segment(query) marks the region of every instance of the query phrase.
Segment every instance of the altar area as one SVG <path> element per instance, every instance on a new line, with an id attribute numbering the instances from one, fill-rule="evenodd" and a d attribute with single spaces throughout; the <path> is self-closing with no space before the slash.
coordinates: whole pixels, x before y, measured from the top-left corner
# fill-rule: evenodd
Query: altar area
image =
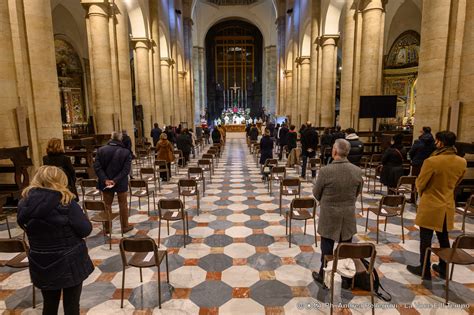
<path id="1" fill-rule="evenodd" d="M 246 109 L 234 107 L 232 108 L 228 108 L 223 111 L 220 117 L 214 120 L 214 124 L 223 126 L 227 132 L 244 132 L 247 123 L 252 123 L 253 121 L 249 114 L 251 109 Z"/>

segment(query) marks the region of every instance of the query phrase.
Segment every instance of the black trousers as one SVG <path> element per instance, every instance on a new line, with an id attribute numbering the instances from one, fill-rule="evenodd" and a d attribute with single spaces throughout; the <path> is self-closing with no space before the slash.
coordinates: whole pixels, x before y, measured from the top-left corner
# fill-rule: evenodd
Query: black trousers
<path id="1" fill-rule="evenodd" d="M 322 277 L 324 272 L 323 268 L 325 267 L 324 262 L 324 257 L 327 255 L 333 255 L 334 251 L 334 249 L 335 241 L 331 239 L 323 237 L 321 237 L 320 245 L 321 247 L 321 265 L 319 273 Z M 351 243 L 352 241 L 352 236 L 350 239 L 346 240 L 341 240 L 338 242 L 343 243 Z"/>
<path id="2" fill-rule="evenodd" d="M 43 300 L 43 315 L 54 315 L 58 314 L 58 310 L 61 294 L 62 291 L 63 295 L 63 306 L 65 315 L 80 315 L 80 307 L 79 303 L 82 290 L 82 281 L 79 285 L 72 287 L 56 290 L 42 290 Z"/>
<path id="3" fill-rule="evenodd" d="M 432 245 L 432 240 L 434 231 L 428 228 L 420 227 L 420 266 L 423 266 L 426 250 L 426 249 Z M 449 237 L 446 225 L 446 216 L 443 225 L 443 231 L 441 232 L 436 231 L 436 235 L 438 239 L 441 248 L 449 248 L 450 246 Z M 446 263 L 441 259 L 439 265 L 441 271 L 444 272 L 446 269 Z M 430 257 L 427 258 L 426 271 L 430 272 L 431 263 L 430 261 Z"/>
<path id="4" fill-rule="evenodd" d="M 316 154 L 315 150 L 311 152 L 307 152 L 302 155 L 302 170 L 301 177 L 305 178 L 306 174 L 306 170 L 307 164 L 309 158 L 314 158 Z M 314 178 L 316 175 L 316 171 L 314 170 L 312 170 L 312 177 Z"/>

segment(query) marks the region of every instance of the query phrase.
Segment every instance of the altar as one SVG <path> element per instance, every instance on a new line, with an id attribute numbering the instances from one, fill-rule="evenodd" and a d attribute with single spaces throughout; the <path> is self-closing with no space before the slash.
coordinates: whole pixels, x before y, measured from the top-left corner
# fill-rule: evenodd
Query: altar
<path id="1" fill-rule="evenodd" d="M 245 132 L 246 125 L 244 124 L 231 124 L 227 125 L 223 125 L 224 129 L 225 127 L 226 132 Z"/>

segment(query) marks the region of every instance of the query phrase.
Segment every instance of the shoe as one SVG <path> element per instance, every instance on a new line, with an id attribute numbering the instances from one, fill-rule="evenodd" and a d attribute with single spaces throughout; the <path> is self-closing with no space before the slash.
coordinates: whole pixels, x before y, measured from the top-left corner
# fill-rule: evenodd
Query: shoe
<path id="1" fill-rule="evenodd" d="M 312 274 L 313 279 L 318 283 L 324 288 L 326 288 L 328 287 L 324 284 L 324 280 L 322 275 L 321 275 L 317 272 L 313 271 Z"/>
<path id="2" fill-rule="evenodd" d="M 441 271 L 441 269 L 439 265 L 440 264 L 434 264 L 433 263 L 432 268 L 437 274 L 438 272 L 439 277 L 445 280 L 446 279 L 446 275 L 445 271 Z"/>
<path id="3" fill-rule="evenodd" d="M 131 225 L 128 226 L 122 229 L 122 233 L 124 233 L 124 234 L 132 230 L 133 230 L 133 226 Z"/>
<path id="4" fill-rule="evenodd" d="M 422 266 L 419 266 L 407 265 L 406 269 L 411 273 L 413 274 L 421 277 L 422 275 Z M 431 281 L 431 273 L 429 272 L 425 272 L 425 276 L 424 276 L 423 280 L 426 280 Z"/>
<path id="5" fill-rule="evenodd" d="M 341 288 L 346 290 L 350 290 L 352 286 L 352 281 L 351 279 L 347 279 L 343 278 L 341 282 Z"/>

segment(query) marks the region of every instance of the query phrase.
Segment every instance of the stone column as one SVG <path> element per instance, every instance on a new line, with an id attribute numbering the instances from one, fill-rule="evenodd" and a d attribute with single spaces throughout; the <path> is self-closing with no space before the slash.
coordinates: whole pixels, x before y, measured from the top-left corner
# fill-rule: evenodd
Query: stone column
<path id="1" fill-rule="evenodd" d="M 131 40 L 134 45 L 136 74 L 137 72 L 136 82 L 137 100 L 137 104 L 141 104 L 143 107 L 143 112 L 144 136 L 148 138 L 153 125 L 152 114 L 153 109 L 151 105 L 150 80 L 149 51 L 151 47 L 151 41 L 146 38 L 135 38 Z"/>
<path id="2" fill-rule="evenodd" d="M 160 5 L 158 0 L 150 0 L 150 19 L 151 37 L 153 45 L 152 47 L 153 61 L 153 77 L 155 105 L 155 112 L 156 122 L 160 124 L 160 125 L 164 124 L 166 120 L 163 102 L 163 91 L 161 73 L 160 41 L 159 26 L 159 5 Z"/>
<path id="3" fill-rule="evenodd" d="M 193 53 L 192 57 L 193 61 L 194 87 L 193 85 L 194 91 L 194 116 L 196 121 L 199 121 L 201 110 L 202 99 L 201 94 L 201 86 L 200 67 L 201 69 L 200 60 L 200 55 L 199 48 L 201 48 L 196 46 L 194 47 L 193 48 Z"/>
<path id="4" fill-rule="evenodd" d="M 285 88 L 285 85 L 283 73 L 285 68 L 283 68 L 285 61 L 285 27 L 286 25 L 285 16 L 281 16 L 276 19 L 277 29 L 277 77 L 277 99 L 276 112 L 279 116 L 284 114 Z"/>
<path id="5" fill-rule="evenodd" d="M 179 71 L 178 74 L 178 96 L 180 101 L 179 110 L 180 118 L 180 122 L 182 121 L 186 121 L 190 125 L 192 124 L 189 120 L 188 113 L 188 108 L 186 102 L 186 80 L 188 73 L 185 71 Z"/>
<path id="6" fill-rule="evenodd" d="M 296 61 L 299 69 L 300 79 L 300 83 L 299 88 L 300 90 L 299 107 L 300 123 L 305 123 L 308 119 L 309 100 L 310 86 L 310 78 L 311 58 L 308 56 L 299 56 Z"/>
<path id="7" fill-rule="evenodd" d="M 87 10 L 88 28 L 90 38 L 89 53 L 89 57 L 91 61 L 92 69 L 92 85 L 95 98 L 94 103 L 94 116 L 96 131 L 99 134 L 111 133 L 113 130 L 114 98 L 113 89 L 110 88 L 113 86 L 112 74 L 110 37 L 109 32 L 109 7 L 107 3 L 96 3 L 92 1 L 83 0 L 82 3 Z"/>
<path id="8" fill-rule="evenodd" d="M 382 93 L 381 87 L 382 79 L 383 36 L 384 10 L 383 0 L 366 0 L 361 3 L 362 17 L 361 55 L 360 62 L 360 88 L 359 95 L 377 95 Z M 359 130 L 364 131 L 371 129 L 372 123 L 371 119 L 360 119 Z"/>
<path id="9" fill-rule="evenodd" d="M 319 36 L 319 26 L 321 13 L 321 5 L 319 1 L 312 1 L 311 4 L 312 11 L 311 24 L 311 49 L 309 89 L 308 117 L 308 120 L 312 121 L 314 125 L 319 125 L 319 120 L 317 114 L 317 93 L 318 71 L 318 64 L 319 52 L 317 43 L 317 39 Z"/>
<path id="10" fill-rule="evenodd" d="M 286 70 L 284 71 L 285 91 L 285 97 L 283 109 L 284 109 L 283 114 L 286 115 L 291 115 L 292 113 L 291 109 L 292 95 L 293 90 L 292 83 L 293 85 L 293 80 L 292 75 L 293 77 L 293 71 L 291 70 Z"/>
<path id="11" fill-rule="evenodd" d="M 336 87 L 337 43 L 340 35 L 324 35 L 319 38 L 319 43 L 322 49 L 322 62 L 321 85 L 321 126 L 326 127 L 332 127 L 335 123 L 335 95 Z"/>
<path id="12" fill-rule="evenodd" d="M 163 103 L 163 110 L 164 120 L 165 124 L 169 125 L 173 123 L 172 116 L 174 115 L 172 101 L 172 76 L 171 74 L 173 62 L 171 58 L 161 58 L 161 75 L 162 81 Z"/>
<path id="13" fill-rule="evenodd" d="M 193 101 L 194 97 L 193 69 L 192 54 L 192 32 L 193 22 L 191 18 L 185 17 L 183 20 L 184 51 L 185 61 L 187 74 L 185 78 L 185 89 L 186 109 L 186 113 L 188 125 L 189 128 L 193 128 L 195 123 L 195 117 L 193 109 L 194 105 Z"/>
<path id="14" fill-rule="evenodd" d="M 203 47 L 200 47 L 199 51 L 200 67 L 199 74 L 200 72 L 200 77 L 201 85 L 200 90 L 202 103 L 201 106 L 201 114 L 204 115 L 206 114 L 207 104 L 207 88 L 206 81 L 207 83 L 206 70 L 206 58 L 205 51 Z"/>
<path id="15" fill-rule="evenodd" d="M 351 121 L 353 115 L 352 108 L 353 80 L 353 72 L 355 52 L 354 50 L 356 25 L 357 11 L 356 3 L 352 1 L 347 4 L 344 13 L 344 25 L 342 42 L 342 61 L 341 84 L 340 111 L 340 117 L 339 124 L 344 129 L 352 126 Z"/>
<path id="16" fill-rule="evenodd" d="M 133 134 L 134 127 L 133 114 L 133 108 L 131 88 L 130 50 L 129 43 L 128 15 L 123 0 L 114 0 L 118 10 L 116 17 L 116 27 L 117 49 L 117 58 L 119 75 L 120 97 L 120 117 L 122 128 L 128 131 L 129 135 Z M 134 137 L 131 137 L 133 142 L 135 141 Z"/>

